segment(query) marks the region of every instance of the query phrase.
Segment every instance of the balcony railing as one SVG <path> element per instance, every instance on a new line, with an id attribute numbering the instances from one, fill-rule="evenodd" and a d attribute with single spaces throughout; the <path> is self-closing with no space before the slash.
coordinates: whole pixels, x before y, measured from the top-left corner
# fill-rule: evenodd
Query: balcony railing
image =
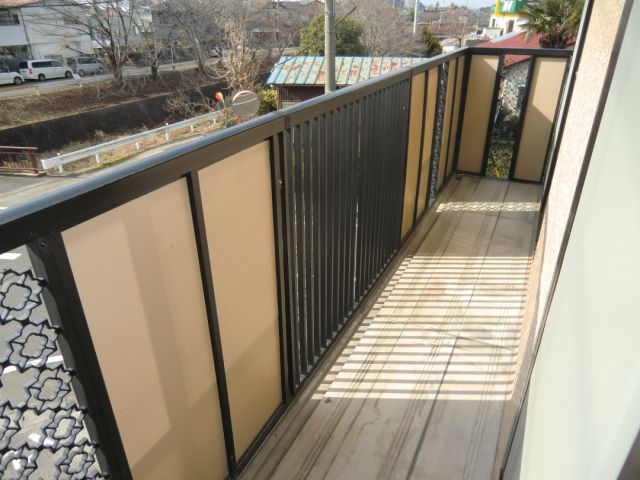
<path id="1" fill-rule="evenodd" d="M 35 174 L 40 173 L 44 170 L 39 166 L 36 156 L 37 148 L 33 147 L 16 147 L 0 146 L 0 172 L 8 172 L 31 173 Z"/>
<path id="2" fill-rule="evenodd" d="M 2 442 L 3 469 L 37 470 L 55 455 L 51 468 L 119 478 L 157 478 L 220 478 L 237 476 L 339 336 L 382 273 L 449 180 L 457 173 L 495 176 L 525 182 L 541 182 L 570 51 L 465 48 L 407 69 L 271 114 L 106 173 L 0 213 L 0 253 L 26 245 L 33 267 L 7 269 L 0 276 L 0 320 L 3 328 L 2 387 L 9 390 L 0 399 L 0 416 L 10 419 Z M 18 422 L 28 417 L 39 421 Z"/>

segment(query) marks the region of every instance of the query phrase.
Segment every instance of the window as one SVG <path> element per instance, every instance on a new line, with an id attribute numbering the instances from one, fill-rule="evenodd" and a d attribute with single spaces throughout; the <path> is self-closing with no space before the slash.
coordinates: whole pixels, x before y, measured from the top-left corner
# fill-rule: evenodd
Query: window
<path id="1" fill-rule="evenodd" d="M 508 22 L 507 29 L 507 33 L 511 33 L 513 31 L 514 25 L 514 20 L 509 20 Z"/>
<path id="2" fill-rule="evenodd" d="M 0 9 L 0 26 L 11 26 L 20 24 L 18 14 L 14 11 L 6 9 Z"/>
<path id="3" fill-rule="evenodd" d="M 10 71 L 7 68 L 0 66 L 0 73 L 7 73 Z"/>

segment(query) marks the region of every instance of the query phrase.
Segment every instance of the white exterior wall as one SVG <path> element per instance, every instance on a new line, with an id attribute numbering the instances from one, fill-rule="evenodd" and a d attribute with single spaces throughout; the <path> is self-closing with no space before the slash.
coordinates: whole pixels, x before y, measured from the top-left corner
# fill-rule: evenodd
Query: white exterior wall
<path id="1" fill-rule="evenodd" d="M 13 26 L 0 26 L 0 46 L 31 45 L 32 56 L 35 60 L 50 57 L 61 57 L 65 58 L 76 56 L 81 52 L 86 54 L 93 53 L 91 38 L 64 23 L 63 16 L 45 8 L 34 7 L 22 8 L 20 18 L 21 24 Z"/>
<path id="2" fill-rule="evenodd" d="M 23 25 L 21 23 L 20 25 L 4 26 L 0 26 L 0 47 L 20 45 L 26 45 L 27 43 L 26 37 Z"/>
<path id="3" fill-rule="evenodd" d="M 509 33 L 507 29 L 510 20 L 514 20 L 514 25 L 513 32 L 522 32 L 522 26 L 527 23 L 527 19 L 513 15 L 504 15 L 498 16 L 492 15 L 490 21 L 489 27 L 499 28 L 502 29 L 502 35 Z M 495 19 L 495 25 L 493 24 Z"/>
<path id="4" fill-rule="evenodd" d="M 640 232 L 636 118 L 640 103 L 637 80 L 640 76 L 640 58 L 636 52 L 640 39 L 640 5 L 636 2 L 633 7 L 591 158 L 586 178 L 542 337 L 529 388 L 505 475 L 505 479 L 616 479 L 640 428 L 640 357 L 638 343 L 640 336 L 640 304 L 638 300 L 638 272 L 640 268 L 640 250 L 637 245 Z M 596 2 L 589 31 L 595 34 L 600 23 L 616 33 L 616 24 L 598 15 L 607 4 Z M 598 97 L 594 90 L 582 91 L 586 84 L 577 82 L 572 105 L 583 94 Z M 562 148 L 577 133 L 588 136 L 588 132 L 565 130 Z M 580 65 L 583 73 L 593 52 L 585 48 L 585 67 Z"/>

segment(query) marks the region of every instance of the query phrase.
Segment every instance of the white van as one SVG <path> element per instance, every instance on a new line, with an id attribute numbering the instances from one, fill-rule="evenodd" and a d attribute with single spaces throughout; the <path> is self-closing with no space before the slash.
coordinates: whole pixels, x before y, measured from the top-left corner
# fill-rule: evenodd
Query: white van
<path id="1" fill-rule="evenodd" d="M 73 74 L 72 70 L 61 62 L 57 60 L 27 60 L 19 62 L 19 69 L 20 73 L 25 79 L 42 81 L 53 78 L 72 78 Z"/>
<path id="2" fill-rule="evenodd" d="M 0 85 L 5 84 L 12 84 L 19 85 L 24 82 L 23 76 L 18 73 L 14 71 L 10 71 L 7 67 L 0 66 Z"/>
<path id="3" fill-rule="evenodd" d="M 94 58 L 88 57 L 77 57 L 73 58 L 69 58 L 67 62 L 69 66 L 73 71 L 81 76 L 89 74 L 99 74 L 104 73 L 105 69 L 103 64 L 99 61 Z"/>

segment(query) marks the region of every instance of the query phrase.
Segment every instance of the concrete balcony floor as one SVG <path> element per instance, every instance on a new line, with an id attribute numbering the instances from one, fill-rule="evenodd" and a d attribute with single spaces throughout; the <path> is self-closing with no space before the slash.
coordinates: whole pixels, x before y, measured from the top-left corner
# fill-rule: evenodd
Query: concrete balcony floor
<path id="1" fill-rule="evenodd" d="M 540 188 L 536 185 L 458 176 L 442 192 L 434 209 L 429 213 L 336 345 L 243 473 L 243 479 L 371 479 L 375 478 L 470 479 L 497 479 L 499 466 L 495 463 L 511 425 L 504 421 L 504 411 L 513 394 L 522 335 L 522 315 L 533 250 Z"/>

